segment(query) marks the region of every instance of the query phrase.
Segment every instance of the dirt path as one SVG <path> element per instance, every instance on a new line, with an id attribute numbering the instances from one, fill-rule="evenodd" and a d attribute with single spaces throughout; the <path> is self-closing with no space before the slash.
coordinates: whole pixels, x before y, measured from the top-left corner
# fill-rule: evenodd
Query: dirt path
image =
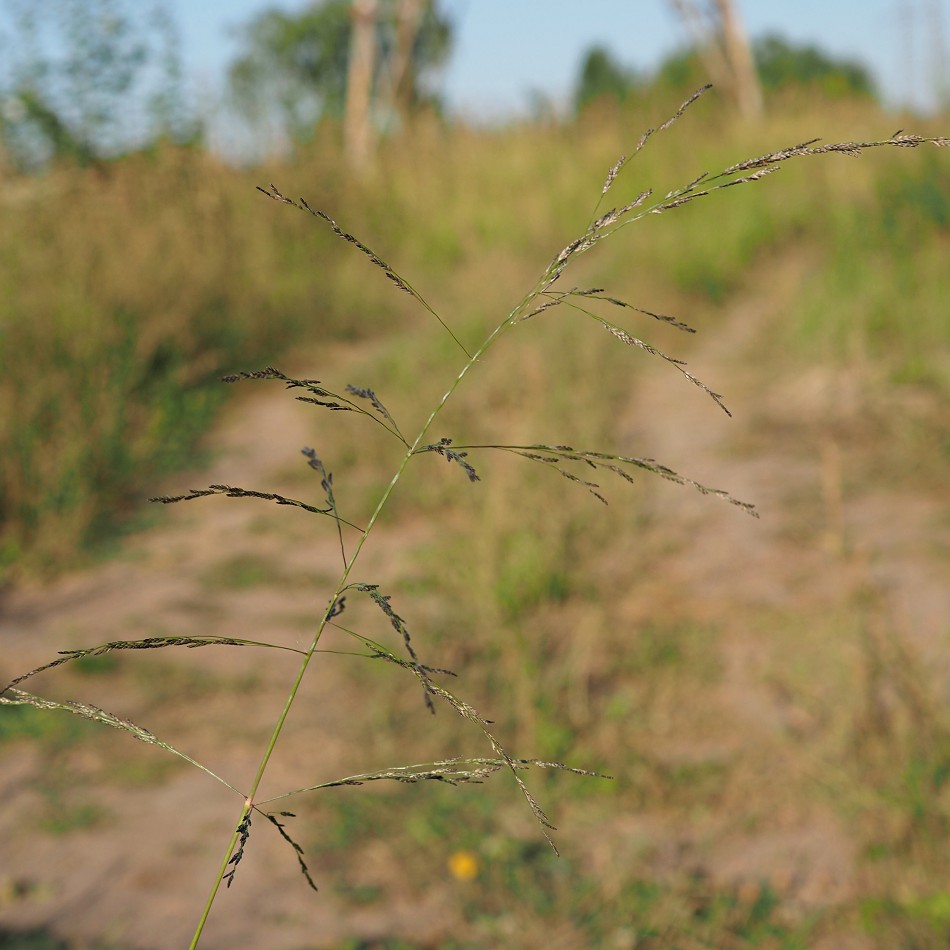
<path id="1" fill-rule="evenodd" d="M 650 580 L 630 595 L 630 613 L 642 617 L 658 611 L 714 622 L 723 629 L 720 648 L 724 674 L 708 716 L 722 723 L 710 736 L 665 739 L 663 753 L 677 761 L 717 763 L 732 755 L 751 764 L 734 811 L 758 825 L 756 832 L 741 831 L 721 814 L 686 846 L 698 866 L 717 884 L 755 892 L 767 881 L 773 892 L 793 907 L 827 907 L 854 897 L 860 869 L 858 850 L 827 795 L 790 796 L 819 757 L 821 727 L 812 708 L 788 686 L 790 663 L 806 671 L 837 662 L 851 644 L 817 642 L 804 632 L 791 655 L 786 634 L 771 630 L 769 618 L 845 614 L 864 598 L 874 604 L 871 627 L 891 629 L 927 662 L 946 675 L 950 609 L 950 559 L 934 552 L 950 550 L 950 530 L 942 498 L 924 491 L 912 496 L 903 484 L 867 483 L 857 469 L 867 458 L 848 433 L 861 426 L 861 396 L 850 373 L 817 367 L 798 378 L 770 378 L 747 357 L 759 337 L 773 333 L 813 264 L 804 256 L 772 263 L 767 288 L 753 288 L 731 308 L 726 324 L 715 328 L 690 354 L 689 369 L 723 392 L 734 419 L 711 406 L 684 412 L 683 380 L 669 371 L 639 389 L 623 427 L 625 451 L 650 454 L 673 469 L 756 505 L 761 519 L 742 517 L 733 506 L 662 484 L 652 489 L 653 532 L 646 546 L 663 551 Z"/>
<path id="2" fill-rule="evenodd" d="M 313 598 L 339 575 L 339 550 L 297 510 L 260 502 L 213 498 L 163 508 L 160 525 L 125 541 L 122 556 L 39 589 L 7 592 L 0 617 L 4 680 L 56 657 L 56 652 L 120 639 L 159 635 L 228 635 L 305 647 L 312 623 L 325 607 Z M 188 945 L 200 902 L 240 807 L 240 799 L 193 769 L 116 782 L 95 790 L 95 821 L 53 834 L 37 831 L 54 813 L 81 810 L 78 797 L 50 787 L 28 743 L 6 748 L 0 787 L 6 806 L 0 819 L 0 928 L 48 927 L 69 939 L 156 950 Z M 266 732 L 246 720 L 273 722 L 293 675 L 294 660 L 253 650 L 205 648 L 180 656 L 170 649 L 117 661 L 140 669 L 126 676 L 82 677 L 60 670 L 22 685 L 43 694 L 96 704 L 152 730 L 239 786 L 249 781 L 263 747 Z M 206 946 L 268 946 L 278 920 L 281 946 L 337 946 L 356 931 L 368 939 L 398 930 L 403 916 L 439 926 L 438 897 L 421 913 L 414 906 L 344 912 L 328 894 L 315 901 L 305 887 L 273 888 L 271 881 L 286 880 L 294 858 L 275 835 L 255 836 L 255 859 L 242 866 L 242 897 L 214 921 Z M 300 481 L 300 447 L 317 443 L 318 419 L 275 384 L 250 385 L 230 407 L 209 442 L 213 461 L 209 470 L 176 477 L 163 489 L 171 494 L 220 482 L 318 500 L 320 492 Z M 91 783 L 115 771 L 131 740 L 119 734 L 66 752 L 59 766 Z M 329 701 L 325 692 L 304 697 L 284 737 L 285 755 L 275 762 L 270 784 L 278 791 L 291 764 L 305 763 L 312 744 L 301 725 L 313 703 Z M 405 558 L 417 539 L 401 529 L 396 537 L 382 528 L 362 561 L 370 575 L 391 556 L 395 545 Z M 328 779 L 346 755 L 345 729 L 320 737 L 320 766 Z M 356 354 L 342 348 L 331 354 L 335 374 L 343 379 Z M 247 701 L 261 706 L 260 716 L 245 716 Z"/>
<path id="3" fill-rule="evenodd" d="M 697 618 L 837 605 L 857 585 L 873 585 L 906 637 L 940 654 L 950 613 L 950 562 L 934 558 L 936 498 L 907 498 L 899 487 L 856 498 L 847 497 L 849 456 L 829 433 L 848 421 L 847 380 L 820 376 L 763 385 L 763 371 L 744 360 L 749 346 L 776 321 L 808 269 L 807 260 L 782 264 L 765 289 L 750 290 L 720 327 L 690 353 L 690 369 L 724 392 L 737 418 L 729 420 L 712 405 L 684 413 L 684 381 L 672 371 L 649 376 L 638 388 L 621 428 L 621 450 L 652 455 L 677 470 L 757 504 L 763 518 L 754 521 L 730 506 L 661 483 L 651 489 L 653 534 L 645 542 L 660 552 L 654 577 L 628 595 L 631 617 L 666 603 Z M 55 812 L 73 813 L 81 799 L 52 785 L 28 743 L 5 747 L 0 789 L 6 806 L 0 814 L 0 928 L 47 927 L 74 940 L 105 941 L 137 950 L 164 950 L 188 945 L 196 911 L 240 807 L 240 799 L 191 768 L 126 780 L 96 793 L 97 819 L 52 833 L 36 832 Z M 340 555 L 332 544 L 315 545 L 309 523 L 292 512 L 222 498 L 170 507 L 158 527 L 127 540 L 121 557 L 38 590 L 7 594 L 0 613 L 1 673 L 10 676 L 50 659 L 58 651 L 131 636 L 217 633 L 305 646 L 309 627 L 324 607 L 311 592 L 336 576 Z M 245 723 L 273 722 L 294 668 L 292 660 L 267 660 L 251 650 L 204 650 L 120 660 L 123 676 L 55 675 L 35 681 L 36 692 L 81 698 L 169 737 L 181 736 L 187 752 L 241 786 L 253 773 L 266 733 Z M 288 850 L 275 836 L 259 834 L 242 872 L 239 897 L 213 917 L 207 947 L 333 947 L 355 937 L 367 942 L 403 933 L 417 945 L 435 945 L 458 917 L 449 893 L 435 888 L 423 898 L 353 909 L 325 893 L 317 900 L 287 872 Z M 687 844 L 716 879 L 736 885 L 769 879 L 778 893 L 809 907 L 848 897 L 856 874 L 854 848 L 829 808 L 787 808 L 757 833 L 720 827 L 704 848 L 695 838 Z M 175 479 L 168 491 L 223 482 L 301 496 L 299 448 L 312 442 L 318 422 L 275 385 L 249 387 L 228 411 L 212 440 L 213 461 L 210 470 Z M 761 678 L 774 645 L 762 631 L 735 624 L 721 645 L 726 674 L 714 700 L 726 723 L 711 740 L 665 741 L 668 756 L 699 761 L 752 741 L 767 744 L 809 726 L 809 712 Z M 334 761 L 345 761 L 348 698 L 334 694 L 333 682 L 320 682 L 296 710 L 270 784 L 276 787 L 313 754 L 314 738 L 305 727 L 309 711 L 338 707 L 341 728 L 319 736 L 319 763 L 331 778 Z M 131 740 L 118 736 L 64 750 L 60 766 L 90 781 L 115 771 Z M 368 552 L 367 573 L 406 553 L 407 536 L 382 529 Z M 342 351 L 333 356 L 338 379 L 358 353 Z M 791 423 L 806 417 L 813 422 L 802 437 L 788 438 Z M 247 701 L 261 705 L 260 715 L 244 716 Z M 618 816 L 614 833 L 622 839 L 626 817 Z M 420 527 L 408 546 L 427 540 Z M 945 523 L 939 541 L 950 544 Z"/>

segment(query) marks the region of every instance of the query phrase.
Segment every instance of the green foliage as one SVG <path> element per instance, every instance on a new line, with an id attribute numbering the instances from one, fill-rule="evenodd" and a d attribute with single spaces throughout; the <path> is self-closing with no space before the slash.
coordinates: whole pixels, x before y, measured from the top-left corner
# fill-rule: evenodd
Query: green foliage
<path id="1" fill-rule="evenodd" d="M 12 931 L 0 928 L 0 950 L 69 950 L 68 945 L 57 939 L 46 930 Z"/>
<path id="2" fill-rule="evenodd" d="M 678 92 L 694 87 L 708 80 L 707 71 L 698 53 L 691 47 L 682 47 L 672 51 L 662 59 L 654 75 L 652 85 L 658 89 L 674 90 Z"/>
<path id="3" fill-rule="evenodd" d="M 88 165 L 93 161 L 95 153 L 92 143 L 80 133 L 74 132 L 56 111 L 48 105 L 40 92 L 28 87 L 23 87 L 12 92 L 3 116 L 6 120 L 3 124 L 2 137 L 10 150 L 15 164 L 24 169 L 47 160 L 70 161 L 82 165 Z"/>
<path id="4" fill-rule="evenodd" d="M 937 891 L 926 896 L 901 900 L 892 898 L 868 898 L 861 903 L 862 921 L 867 932 L 891 941 L 900 941 L 903 946 L 936 947 L 944 945 L 950 937 L 950 894 L 944 891 Z"/>
<path id="5" fill-rule="evenodd" d="M 1 430 L 11 458 L 0 476 L 0 512 L 4 512 L 3 549 L 0 572 L 44 552 L 36 567 L 53 568 L 67 552 L 101 537 L 116 525 L 123 495 L 143 474 L 178 468 L 190 461 L 197 436 L 205 430 L 222 398 L 219 387 L 211 386 L 208 374 L 181 385 L 187 350 L 172 342 L 157 345 L 150 358 L 142 362 L 138 315 L 120 311 L 112 314 L 110 331 L 77 345 L 68 326 L 61 326 L 64 336 L 55 341 L 37 339 L 36 327 L 13 316 L 0 357 L 0 366 L 10 379 L 17 375 L 13 362 L 33 353 L 47 363 L 49 375 L 29 390 L 9 394 L 7 402 L 18 414 L 3 421 Z M 62 377 L 78 370 L 89 384 L 67 388 Z M 73 438 L 78 430 L 86 434 L 82 440 Z M 43 344 L 53 342 L 51 351 Z"/>
<path id="6" fill-rule="evenodd" d="M 420 809 L 414 790 L 389 790 L 385 796 L 355 796 L 346 791 L 314 812 L 313 821 L 327 832 L 313 837 L 312 848 L 321 854 L 321 863 L 340 869 L 333 882 L 327 882 L 342 899 L 383 909 L 391 895 L 362 884 L 361 855 L 373 847 L 399 849 L 393 856 L 421 892 L 450 883 L 464 925 L 439 939 L 438 945 L 459 950 L 507 945 L 539 946 L 554 927 L 564 945 L 590 947 L 642 947 L 651 950 L 683 946 L 745 946 L 784 950 L 805 950 L 812 945 L 820 915 L 806 915 L 790 920 L 777 893 L 766 883 L 740 895 L 728 886 L 716 886 L 701 874 L 679 873 L 652 876 L 636 866 L 624 869 L 623 881 L 589 874 L 568 854 L 559 858 L 535 841 L 497 833 L 498 812 L 502 805 L 490 791 L 425 789 L 425 807 Z M 450 878 L 458 855 L 464 855 L 472 876 Z M 379 946 L 403 946 L 393 935 Z"/>
<path id="7" fill-rule="evenodd" d="M 0 230 L 0 397 L 6 411 L 0 417 L 0 575 L 57 570 L 125 521 L 130 500 L 143 498 L 160 473 L 194 464 L 197 441 L 228 393 L 216 380 L 224 371 L 270 351 L 272 356 L 306 327 L 322 335 L 351 336 L 380 324 L 367 316 L 388 287 L 364 283 L 362 309 L 339 320 L 342 284 L 321 295 L 321 310 L 314 321 L 311 308 L 322 274 L 309 263 L 320 242 L 292 225 L 244 229 L 239 223 L 255 210 L 250 181 L 222 169 L 197 152 L 167 148 L 151 156 L 135 156 L 113 164 L 105 178 L 74 167 L 25 185 L 25 200 L 2 208 L 8 227 Z M 66 192 L 74 212 L 64 216 L 58 196 Z M 349 264 L 338 275 L 345 282 Z M 333 183 L 332 170 L 322 180 Z"/>
<path id="8" fill-rule="evenodd" d="M 795 44 L 775 34 L 768 34 L 756 40 L 753 45 L 754 58 L 762 86 L 767 90 L 777 90 L 797 87 L 809 89 L 829 98 L 855 97 L 876 98 L 876 91 L 874 81 L 868 69 L 861 63 L 827 54 L 817 46 Z"/>
<path id="9" fill-rule="evenodd" d="M 202 580 L 209 589 L 233 589 L 238 590 L 265 584 L 272 584 L 281 581 L 268 559 L 252 554 L 238 554 L 215 565 Z"/>
<path id="10" fill-rule="evenodd" d="M 924 154 L 915 162 L 894 164 L 877 180 L 876 191 L 877 203 L 872 223 L 877 237 L 883 239 L 886 234 L 901 238 L 900 245 L 906 247 L 904 240 L 910 241 L 914 236 L 925 241 L 950 235 L 950 183 L 933 155 Z"/>
<path id="11" fill-rule="evenodd" d="M 322 115 L 339 118 L 343 114 L 352 28 L 351 0 L 325 0 L 311 3 L 297 14 L 274 8 L 265 10 L 244 26 L 241 32 L 244 51 L 232 64 L 228 75 L 232 100 L 238 111 L 253 123 L 277 116 L 293 139 L 300 141 L 310 139 L 314 125 Z M 412 49 L 407 89 L 399 90 L 403 104 L 411 110 L 437 102 L 427 82 L 432 72 L 443 64 L 451 47 L 451 25 L 432 3 L 426 3 Z M 380 2 L 381 13 L 376 22 L 376 71 L 374 80 L 378 97 L 382 91 L 384 67 L 393 55 L 399 29 L 398 6 L 394 0 Z"/>
<path id="12" fill-rule="evenodd" d="M 69 748 L 82 739 L 88 740 L 96 731 L 92 724 L 71 716 L 53 715 L 29 706 L 0 705 L 0 744 L 26 739 L 32 740 L 55 751 L 59 751 Z"/>
<path id="13" fill-rule="evenodd" d="M 640 83 L 638 75 L 617 62 L 606 48 L 594 45 L 585 55 L 574 91 L 574 105 L 576 111 L 580 111 L 595 101 L 606 98 L 623 102 Z"/>
<path id="14" fill-rule="evenodd" d="M 351 24 L 348 0 L 312 6 L 297 16 L 275 9 L 263 11 L 243 29 L 243 44 L 248 50 L 231 64 L 229 75 L 230 91 L 237 108 L 247 119 L 258 120 L 278 109 L 292 135 L 297 138 L 304 138 L 322 113 L 341 116 L 344 104 Z"/>
<path id="15" fill-rule="evenodd" d="M 800 45 L 774 34 L 767 34 L 753 41 L 753 56 L 761 84 L 769 92 L 805 90 L 828 99 L 853 98 L 875 100 L 877 93 L 871 73 L 863 64 L 831 55 L 814 45 Z M 672 52 L 663 58 L 648 84 L 649 89 L 685 91 L 707 81 L 707 70 L 698 52 L 693 47 L 683 47 Z"/>
<path id="16" fill-rule="evenodd" d="M 559 602 L 566 598 L 569 588 L 566 560 L 543 535 L 513 526 L 511 531 L 499 539 L 499 550 L 495 566 L 497 577 L 495 595 L 503 613 L 510 621 L 517 621 L 546 601 Z"/>
<path id="17" fill-rule="evenodd" d="M 14 35 L 0 37 L 4 66 L 0 71 L 0 140 L 15 167 L 32 170 L 60 160 L 84 165 L 164 137 L 176 141 L 195 141 L 199 131 L 183 102 L 179 39 L 166 0 L 154 0 L 148 5 L 117 0 L 10 0 Z"/>
<path id="18" fill-rule="evenodd" d="M 830 219 L 828 231 L 822 238 L 828 251 L 823 265 L 805 286 L 788 330 L 807 354 L 820 353 L 840 364 L 873 366 L 896 382 L 920 383 L 946 391 L 950 378 L 944 355 L 950 330 L 945 301 L 950 293 L 950 276 L 945 265 L 950 231 L 950 191 L 932 156 L 922 153 L 902 162 L 882 159 L 872 186 L 864 200 Z"/>
<path id="19" fill-rule="evenodd" d="M 76 944 L 64 942 L 56 937 L 46 929 L 12 930 L 0 927 L 0 950 L 76 950 Z M 82 946 L 83 950 L 127 950 L 127 948 L 117 946 L 113 944 L 103 945 L 83 942 Z"/>

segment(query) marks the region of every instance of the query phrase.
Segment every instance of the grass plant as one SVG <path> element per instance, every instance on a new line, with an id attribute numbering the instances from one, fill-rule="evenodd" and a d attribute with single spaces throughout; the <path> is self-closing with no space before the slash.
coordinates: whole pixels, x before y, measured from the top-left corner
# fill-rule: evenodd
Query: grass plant
<path id="1" fill-rule="evenodd" d="M 117 161 L 98 175 L 64 167 L 41 179 L 14 182 L 0 200 L 6 226 L 0 234 L 0 400 L 8 410 L 0 416 L 0 583 L 45 578 L 81 562 L 124 528 L 146 520 L 137 502 L 161 474 L 194 465 L 204 435 L 228 395 L 216 378 L 235 367 L 284 360 L 313 341 L 385 339 L 398 329 L 421 326 L 411 296 L 396 295 L 332 234 L 292 215 L 270 215 L 253 196 L 253 186 L 265 175 L 360 224 L 369 245 L 386 248 L 434 297 L 451 299 L 453 326 L 477 338 L 486 312 L 502 312 L 534 277 L 534 262 L 549 254 L 552 234 L 569 236 L 590 209 L 590 181 L 629 144 L 624 129 L 640 127 L 642 116 L 597 113 L 566 127 L 543 123 L 482 132 L 423 125 L 383 150 L 378 179 L 358 188 L 341 179 L 338 154 L 324 135 L 293 162 L 248 172 L 224 167 L 199 151 L 166 149 Z M 823 264 L 802 288 L 800 305 L 772 338 L 783 357 L 881 360 L 891 368 L 883 379 L 947 389 L 947 368 L 940 356 L 949 334 L 940 301 L 946 296 L 940 178 L 925 151 L 909 156 L 786 167 L 782 188 L 735 191 L 713 229 L 700 211 L 659 219 L 574 264 L 589 286 L 622 286 L 635 259 L 640 294 L 704 323 L 757 270 L 800 245 L 820 250 Z M 737 154 L 761 152 L 775 141 L 804 139 L 817 126 L 855 134 L 882 121 L 879 112 L 856 106 L 772 120 L 759 131 L 732 126 L 724 137 L 722 112 L 691 116 L 694 135 L 668 138 L 662 150 L 645 150 L 636 157 L 643 180 L 687 180 L 695 167 L 726 167 Z M 432 380 L 455 344 L 445 336 L 426 346 Z M 407 391 L 427 384 L 417 377 Z"/>
<path id="2" fill-rule="evenodd" d="M 198 946 L 223 882 L 230 888 L 252 846 L 252 832 L 266 823 L 287 842 L 305 879 L 315 888 L 310 859 L 293 835 L 283 801 L 333 787 L 377 784 L 471 786 L 499 774 L 508 776 L 532 813 L 551 852 L 529 843 L 514 849 L 494 870 L 504 885 L 506 875 L 536 874 L 547 882 L 538 886 L 539 907 L 567 885 L 554 862 L 553 826 L 528 784 L 529 774 L 563 771 L 604 780 L 596 767 L 574 767 L 559 760 L 571 751 L 570 733 L 540 727 L 511 730 L 542 752 L 539 758 L 521 757 L 499 738 L 503 731 L 447 685 L 456 674 L 427 661 L 434 644 L 420 635 L 386 587 L 359 574 L 361 552 L 411 472 L 419 471 L 418 484 L 434 478 L 430 468 L 437 462 L 473 490 L 498 471 L 503 480 L 512 465 L 532 464 L 538 480 L 558 477 L 587 493 L 595 505 L 646 473 L 733 504 L 739 514 L 756 514 L 754 507 L 719 488 L 711 488 L 651 458 L 621 454 L 557 440 L 538 441 L 527 432 L 519 442 L 492 438 L 490 413 L 451 415 L 463 385 L 476 378 L 502 342 L 544 332 L 541 325 L 559 315 L 619 347 L 632 348 L 674 373 L 729 415 L 722 396 L 690 370 L 683 359 L 652 343 L 639 326 L 656 327 L 668 335 L 691 335 L 695 330 L 679 318 L 624 299 L 597 284 L 571 283 L 569 275 L 585 276 L 586 255 L 632 224 L 644 225 L 733 187 L 752 185 L 792 161 L 836 154 L 852 156 L 875 149 L 950 145 L 950 139 L 898 133 L 888 139 L 821 144 L 811 139 L 695 176 L 665 192 L 628 184 L 629 172 L 655 134 L 666 133 L 706 89 L 688 98 L 666 121 L 643 134 L 630 153 L 610 166 L 582 229 L 559 250 L 514 307 L 494 325 L 461 324 L 433 307 L 418 287 L 368 245 L 304 199 L 289 198 L 274 185 L 259 190 L 352 251 L 431 318 L 443 341 L 442 358 L 456 364 L 434 383 L 441 396 L 413 408 L 419 420 L 411 427 L 387 395 L 363 384 L 339 384 L 288 375 L 273 367 L 229 375 L 225 382 L 277 383 L 317 412 L 345 414 L 392 445 L 392 472 L 367 512 L 351 511 L 321 452 L 302 447 L 304 463 L 319 481 L 318 499 L 305 500 L 255 486 L 218 484 L 152 499 L 166 505 L 216 496 L 270 502 L 322 520 L 340 553 L 340 570 L 306 648 L 226 636 L 161 636 L 113 641 L 71 651 L 12 680 L 0 695 L 0 703 L 63 711 L 122 730 L 195 766 L 232 791 L 241 803 L 233 832 L 223 851 L 191 942 Z M 297 670 L 251 781 L 236 785 L 142 727 L 88 703 L 46 699 L 21 688 L 37 673 L 117 652 L 213 646 L 287 651 L 297 654 Z M 325 639 L 349 641 L 348 653 L 395 667 L 415 681 L 428 710 L 447 705 L 482 737 L 485 754 L 390 766 L 260 798 L 259 791 L 286 722 L 317 653 L 324 662 Z M 478 553 L 476 568 L 494 571 L 495 612 L 487 621 L 514 624 L 546 608 L 554 612 L 579 591 L 572 589 L 572 545 L 585 529 L 568 512 L 544 512 L 540 522 L 556 524 L 557 544 L 537 541 L 543 528 L 518 498 L 500 498 L 493 519 L 513 522 L 494 550 Z M 776 946 L 798 946 L 800 937 L 774 919 L 772 895 L 762 889 L 749 906 L 715 893 L 701 906 L 686 907 L 711 932 L 730 932 L 737 941 L 766 937 Z M 635 650 L 636 664 L 654 669 L 654 689 L 661 692 L 688 655 L 703 656 L 702 640 L 692 628 L 674 625 L 661 636 L 647 628 Z M 522 643 L 503 671 L 527 706 L 537 708 L 546 687 L 568 696 L 567 707 L 581 721 L 590 697 L 570 698 L 571 682 L 551 678 L 544 659 Z M 716 270 L 692 264 L 692 249 L 674 278 L 686 296 L 701 293 L 714 299 L 724 288 Z M 699 797 L 717 785 L 720 771 L 686 764 L 689 777 L 675 782 Z M 768 221 L 726 243 L 744 264 L 771 226 Z M 650 715 L 654 699 L 618 697 L 618 717 Z M 691 903 L 674 884 L 663 893 L 640 894 L 644 905 Z M 582 940 L 621 939 L 598 930 L 583 913 L 575 925 Z M 644 945 L 663 945 L 662 926 L 653 930 L 645 913 Z M 928 193 L 920 200 L 940 227 L 940 203 Z M 498 226 L 487 207 L 478 226 L 491 237 Z M 446 242 L 442 252 L 452 257 L 465 254 L 461 240 Z M 474 630 L 485 620 L 476 609 L 459 622 Z M 112 420 L 115 446 L 122 446 L 122 421 Z M 576 361 L 586 372 L 597 372 L 579 351 Z M 568 379 L 566 413 L 587 411 L 571 403 Z M 710 659 L 704 675 L 716 678 L 716 664 Z M 512 241 L 533 240 L 526 233 L 506 236 Z M 59 404 L 39 408 L 55 417 Z M 527 520 L 527 531 L 514 523 L 520 514 Z M 925 775 L 927 795 L 937 777 Z M 472 420 L 471 431 L 455 426 Z"/>

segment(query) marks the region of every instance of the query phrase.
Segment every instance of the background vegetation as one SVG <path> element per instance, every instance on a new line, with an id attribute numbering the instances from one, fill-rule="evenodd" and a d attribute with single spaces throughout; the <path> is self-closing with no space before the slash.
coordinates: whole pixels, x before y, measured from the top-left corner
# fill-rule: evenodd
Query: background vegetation
<path id="1" fill-rule="evenodd" d="M 559 802 L 568 846 L 559 862 L 528 832 L 516 834 L 507 793 L 478 789 L 403 789 L 326 798 L 312 807 L 308 858 L 346 908 L 387 904 L 408 876 L 419 891 L 441 885 L 449 847 L 456 926 L 427 944 L 394 936 L 358 946 L 831 947 L 943 947 L 950 932 L 944 839 L 950 821 L 947 677 L 901 640 L 843 528 L 833 558 L 853 581 L 832 608 L 806 590 L 769 608 L 731 605 L 717 612 L 653 568 L 665 546 L 677 543 L 675 504 L 661 518 L 650 490 L 613 494 L 610 521 L 559 479 L 493 464 L 473 504 L 453 478 L 422 482 L 396 499 L 395 524 L 444 523 L 453 529 L 426 540 L 401 582 L 431 616 L 452 618 L 425 639 L 426 656 L 456 670 L 519 750 L 621 774 L 616 783 L 539 785 Z M 64 147 L 39 176 L 15 176 L 0 198 L 0 570 L 8 585 L 49 578 L 115 546 L 118 531 L 143 526 L 143 499 L 168 472 L 199 465 L 205 435 L 229 391 L 214 381 L 226 372 L 288 362 L 324 376 L 324 354 L 343 341 L 358 349 L 364 376 L 399 417 L 442 390 L 452 346 L 350 248 L 290 209 L 276 209 L 253 189 L 269 181 L 327 211 L 406 274 L 465 340 L 477 339 L 585 221 L 605 171 L 645 128 L 666 116 L 692 80 L 689 57 L 670 60 L 656 77 L 637 78 L 592 55 L 578 84 L 576 117 L 487 130 L 446 123 L 431 111 L 382 143 L 373 172 L 358 183 L 344 175 L 336 125 L 328 118 L 285 159 L 244 171 L 226 166 L 190 139 L 85 164 Z M 807 262 L 744 353 L 757 372 L 741 383 L 752 423 L 737 470 L 765 444 L 754 423 L 774 424 L 765 403 L 784 388 L 795 399 L 815 373 L 843 383 L 859 408 L 831 423 L 797 403 L 782 419 L 789 438 L 814 452 L 830 432 L 856 460 L 839 489 L 856 500 L 890 487 L 936 499 L 947 485 L 950 380 L 950 186 L 945 153 L 919 151 L 791 164 L 763 185 L 736 189 L 630 229 L 587 266 L 585 278 L 641 305 L 682 317 L 712 338 L 742 303 L 770 291 L 791 262 Z M 470 439 L 563 441 L 594 448 L 616 444 L 640 363 L 612 342 L 561 319 L 504 358 L 486 369 L 452 421 Z M 808 53 L 803 79 L 832 94 L 820 100 L 787 77 L 789 47 L 774 38 L 758 46 L 773 68 L 771 119 L 759 127 L 743 126 L 712 102 L 639 156 L 628 188 L 671 188 L 707 170 L 820 135 L 835 139 L 884 137 L 905 121 L 883 113 L 865 76 Z M 776 816 L 819 808 L 835 813 L 858 857 L 851 889 L 832 905 L 793 899 L 794 883 L 777 879 L 727 887 L 653 842 L 646 824 L 713 827 L 708 839 L 744 837 Z M 420 737 L 399 731 L 417 698 L 383 676 L 374 679 L 374 701 L 339 727 L 356 748 L 387 763 L 393 749 L 454 748 L 455 723 L 443 716 Z M 729 744 L 740 723 L 708 724 L 728 671 L 728 646 L 751 635 L 766 650 L 753 661 L 760 681 L 791 710 L 772 734 Z M 63 808 L 56 796 L 74 781 L 64 761 L 74 733 L 4 711 L 0 743 L 41 736 L 52 812 L 95 824 L 102 815 Z M 265 558 L 205 576 L 207 594 L 275 579 Z M 371 494 L 376 464 L 327 431 L 344 479 Z M 804 488 L 791 521 L 811 539 L 827 527 Z M 397 873 L 367 874 L 365 860 L 378 840 L 388 841 Z M 125 669 L 111 670 L 158 710 L 169 698 Z M 715 412 L 703 404 L 683 385 L 683 413 Z M 947 132 L 945 117 L 913 122 L 914 132 Z M 201 697 L 229 688 L 216 680 L 187 681 Z M 714 751 L 676 755 L 683 743 Z"/>

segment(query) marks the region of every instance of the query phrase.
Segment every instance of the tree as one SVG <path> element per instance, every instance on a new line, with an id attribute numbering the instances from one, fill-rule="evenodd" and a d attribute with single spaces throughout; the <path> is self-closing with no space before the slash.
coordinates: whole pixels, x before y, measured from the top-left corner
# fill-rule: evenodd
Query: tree
<path id="1" fill-rule="evenodd" d="M 703 6 L 696 0 L 670 0 L 672 7 L 693 34 L 697 49 L 709 74 L 714 81 L 730 92 L 743 116 L 750 119 L 760 116 L 763 110 L 762 92 L 751 52 L 738 10 L 732 0 L 710 0 Z"/>
<path id="2" fill-rule="evenodd" d="M 633 90 L 640 85 L 640 80 L 636 72 L 617 63 L 605 47 L 596 46 L 589 49 L 584 58 L 574 93 L 575 108 L 578 112 L 594 101 L 604 98 L 610 98 L 620 101 L 625 100 Z"/>
<path id="3" fill-rule="evenodd" d="M 255 123 L 275 115 L 293 140 L 305 139 L 321 116 L 344 117 L 352 48 L 360 33 L 353 33 L 357 24 L 369 31 L 372 40 L 369 50 L 360 45 L 369 67 L 365 76 L 376 122 L 386 124 L 426 106 L 437 105 L 438 100 L 430 85 L 433 75 L 444 62 L 451 46 L 451 26 L 432 3 L 418 0 L 325 0 L 311 4 L 298 14 L 270 8 L 257 16 L 242 29 L 245 50 L 231 65 L 228 78 L 233 103 L 245 117 Z"/>
<path id="4" fill-rule="evenodd" d="M 868 70 L 862 64 L 849 60 L 831 57 L 816 46 L 792 44 L 780 36 L 772 34 L 761 37 L 754 44 L 754 55 L 763 86 L 770 91 L 793 86 L 810 86 L 829 96 L 855 96 L 872 98 L 876 96 L 875 84 Z"/>
<path id="5" fill-rule="evenodd" d="M 128 0 L 6 0 L 5 4 L 15 37 L 3 37 L 0 76 L 0 141 L 16 167 L 35 168 L 55 160 L 72 160 L 86 164 L 161 137 L 194 139 L 195 125 L 183 103 L 177 33 L 165 0 L 155 0 L 147 6 Z"/>
<path id="6" fill-rule="evenodd" d="M 876 89 L 872 76 L 866 68 L 857 62 L 832 56 L 815 46 L 794 44 L 779 36 L 772 34 L 756 39 L 753 44 L 754 59 L 763 89 L 770 93 L 795 87 L 807 89 L 826 97 L 876 97 Z M 668 54 L 659 65 L 654 80 L 657 86 L 676 89 L 680 93 L 695 88 L 709 78 L 706 60 L 693 48 L 682 48 Z"/>

